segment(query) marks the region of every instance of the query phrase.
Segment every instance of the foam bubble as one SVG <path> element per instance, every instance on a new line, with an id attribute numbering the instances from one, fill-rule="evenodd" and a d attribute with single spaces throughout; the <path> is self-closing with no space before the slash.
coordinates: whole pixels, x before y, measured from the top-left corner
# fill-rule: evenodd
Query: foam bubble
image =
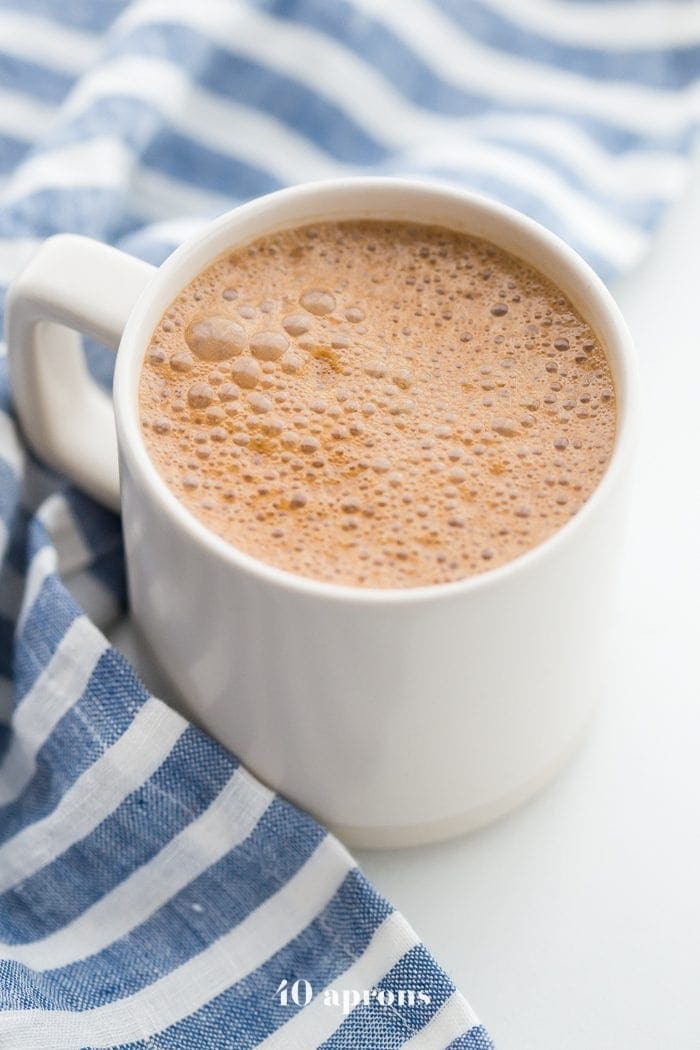
<path id="1" fill-rule="evenodd" d="M 250 340 L 250 349 L 253 355 L 260 360 L 268 362 L 277 361 L 285 352 L 289 345 L 289 341 L 283 333 L 276 331 L 261 331 L 254 334 Z"/>
<path id="2" fill-rule="evenodd" d="M 244 328 L 229 318 L 218 316 L 213 316 L 190 321 L 185 330 L 185 339 L 190 348 L 200 359 L 208 361 L 223 361 L 239 353 L 245 347 L 247 339 Z"/>
<path id="3" fill-rule="evenodd" d="M 393 415 L 404 415 L 413 414 L 416 407 L 416 403 L 413 399 L 405 397 L 400 397 L 393 401 L 390 408 L 390 413 Z"/>
<path id="4" fill-rule="evenodd" d="M 235 361 L 231 370 L 232 379 L 239 387 L 246 388 L 254 388 L 262 377 L 262 370 L 259 363 L 255 358 L 248 356 L 242 356 Z"/>
<path id="5" fill-rule="evenodd" d="M 292 336 L 296 337 L 305 334 L 310 329 L 310 321 L 304 314 L 292 314 L 285 316 L 282 320 L 282 325 L 286 332 Z"/>
<path id="6" fill-rule="evenodd" d="M 266 433 L 275 436 L 280 435 L 283 431 L 285 426 L 284 422 L 280 417 L 274 416 L 266 416 L 262 424 Z"/>
<path id="7" fill-rule="evenodd" d="M 491 420 L 491 428 L 498 434 L 504 437 L 510 437 L 515 435 L 518 429 L 517 424 L 514 420 L 506 418 L 498 417 Z"/>
<path id="8" fill-rule="evenodd" d="M 210 405 L 214 397 L 214 392 L 210 386 L 203 382 L 197 382 L 190 387 L 187 394 L 187 399 L 190 406 L 194 408 L 205 408 Z"/>
<path id="9" fill-rule="evenodd" d="M 388 472 L 391 468 L 391 463 L 386 457 L 375 457 L 370 464 L 372 470 L 378 474 L 383 474 Z"/>
<path id="10" fill-rule="evenodd" d="M 335 297 L 329 291 L 317 288 L 313 288 L 306 291 L 301 295 L 299 301 L 301 306 L 306 310 L 314 315 L 321 316 L 331 313 L 335 309 L 336 303 Z"/>
<path id="11" fill-rule="evenodd" d="M 255 414 L 263 414 L 271 411 L 273 407 L 273 402 L 265 395 L 257 391 L 254 391 L 247 396 L 247 402 Z"/>
<path id="12" fill-rule="evenodd" d="M 180 351 L 170 356 L 169 362 L 172 369 L 177 372 L 185 373 L 191 371 L 195 363 L 194 359 L 190 353 Z"/>
<path id="13" fill-rule="evenodd" d="M 405 368 L 400 368 L 394 372 L 392 377 L 395 384 L 403 390 L 407 390 L 410 388 L 413 381 L 413 376 L 410 370 Z"/>
<path id="14" fill-rule="evenodd" d="M 301 356 L 293 351 L 287 351 L 282 357 L 280 361 L 281 368 L 286 373 L 292 375 L 301 371 L 303 363 Z"/>

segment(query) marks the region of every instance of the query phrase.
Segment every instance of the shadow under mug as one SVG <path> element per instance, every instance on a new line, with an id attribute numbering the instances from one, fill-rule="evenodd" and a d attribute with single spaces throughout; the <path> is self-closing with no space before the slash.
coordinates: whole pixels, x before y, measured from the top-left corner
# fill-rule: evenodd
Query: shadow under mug
<path id="1" fill-rule="evenodd" d="M 490 821 L 530 796 L 561 766 L 579 738 L 600 690 L 612 625 L 614 584 L 623 535 L 627 480 L 637 421 L 637 375 L 629 332 L 611 296 L 592 270 L 559 239 L 519 213 L 474 194 L 409 180 L 358 178 L 301 185 L 260 198 L 229 212 L 185 243 L 158 269 L 89 239 L 62 234 L 47 241 L 13 285 L 8 296 L 7 335 L 16 407 L 27 439 L 41 457 L 103 503 L 122 511 L 132 616 L 185 712 L 229 748 L 261 779 L 332 827 L 347 843 L 362 846 L 410 845 L 450 836 Z M 502 567 L 454 583 L 394 590 L 352 588 L 298 577 L 252 558 L 213 534 L 174 497 L 147 455 L 140 433 L 137 398 L 140 367 L 153 329 L 179 291 L 220 254 L 273 231 L 318 221 L 364 218 L 437 224 L 487 239 L 536 267 L 562 289 L 604 343 L 614 375 L 619 412 L 614 453 L 601 483 L 581 510 L 551 538 Z M 118 349 L 112 401 L 89 379 L 77 331 Z"/>

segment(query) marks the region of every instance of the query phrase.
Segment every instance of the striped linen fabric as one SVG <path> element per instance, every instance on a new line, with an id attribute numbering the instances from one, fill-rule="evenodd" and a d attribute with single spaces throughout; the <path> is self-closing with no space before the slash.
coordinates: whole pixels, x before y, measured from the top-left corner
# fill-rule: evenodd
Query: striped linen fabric
<path id="1" fill-rule="evenodd" d="M 383 0 L 196 0 L 0 0 L 0 284 L 3 290 L 43 237 L 62 230 L 88 234 L 159 263 L 187 234 L 239 201 L 291 182 L 361 171 L 422 176 L 476 187 L 534 215 L 562 235 L 608 279 L 638 260 L 661 213 L 682 187 L 700 105 L 700 10 L 695 3 L 654 0 Z M 126 607 L 119 522 L 37 463 L 25 448 L 13 420 L 5 360 L 0 361 L 0 1047 L 32 1050 L 90 1047 L 209 1048 L 483 1050 L 492 1044 L 463 998 L 405 921 L 368 883 L 341 845 L 319 825 L 256 782 L 236 760 L 153 696 L 100 632 Z M 282 980 L 308 980 L 315 994 L 303 1008 L 276 991 Z M 334 1005 L 325 989 L 379 991 L 365 1002 Z M 98 348 L 91 348 L 92 368 L 107 382 L 111 365 Z M 412 1007 L 387 1002 L 398 989 L 425 993 Z"/>

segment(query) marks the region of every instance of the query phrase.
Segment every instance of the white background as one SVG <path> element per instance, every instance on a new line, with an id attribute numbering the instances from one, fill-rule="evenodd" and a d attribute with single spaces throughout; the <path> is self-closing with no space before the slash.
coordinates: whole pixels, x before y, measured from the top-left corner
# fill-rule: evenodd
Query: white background
<path id="1" fill-rule="evenodd" d="M 669 216 L 646 263 L 614 289 L 636 339 L 642 370 L 645 416 L 623 577 L 616 659 L 602 708 L 580 753 L 566 771 L 536 799 L 506 819 L 471 836 L 438 846 L 384 853 L 361 853 L 358 859 L 373 882 L 402 911 L 472 1003 L 500 1050 L 692 1050 L 700 1048 L 700 307 L 700 165 L 687 195 Z M 154 675 L 134 651 L 132 637 L 122 630 L 116 636 L 155 690 Z M 586 625 L 581 623 L 581 643 L 584 648 Z"/>

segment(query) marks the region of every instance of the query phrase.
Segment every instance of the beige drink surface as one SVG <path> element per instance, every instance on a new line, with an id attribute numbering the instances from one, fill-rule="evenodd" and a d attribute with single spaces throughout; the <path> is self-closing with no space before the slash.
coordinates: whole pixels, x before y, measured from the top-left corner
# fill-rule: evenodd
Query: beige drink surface
<path id="1" fill-rule="evenodd" d="M 616 430 L 615 395 L 610 367 L 600 342 L 557 287 L 528 266 L 486 242 L 439 228 L 407 223 L 360 221 L 318 224 L 268 236 L 217 260 L 176 298 L 153 333 L 140 380 L 140 412 L 144 441 L 152 460 L 174 494 L 203 523 L 240 550 L 282 569 L 323 581 L 382 588 L 430 585 L 459 579 L 506 563 L 542 541 L 574 515 L 598 484 L 611 454 Z"/>

